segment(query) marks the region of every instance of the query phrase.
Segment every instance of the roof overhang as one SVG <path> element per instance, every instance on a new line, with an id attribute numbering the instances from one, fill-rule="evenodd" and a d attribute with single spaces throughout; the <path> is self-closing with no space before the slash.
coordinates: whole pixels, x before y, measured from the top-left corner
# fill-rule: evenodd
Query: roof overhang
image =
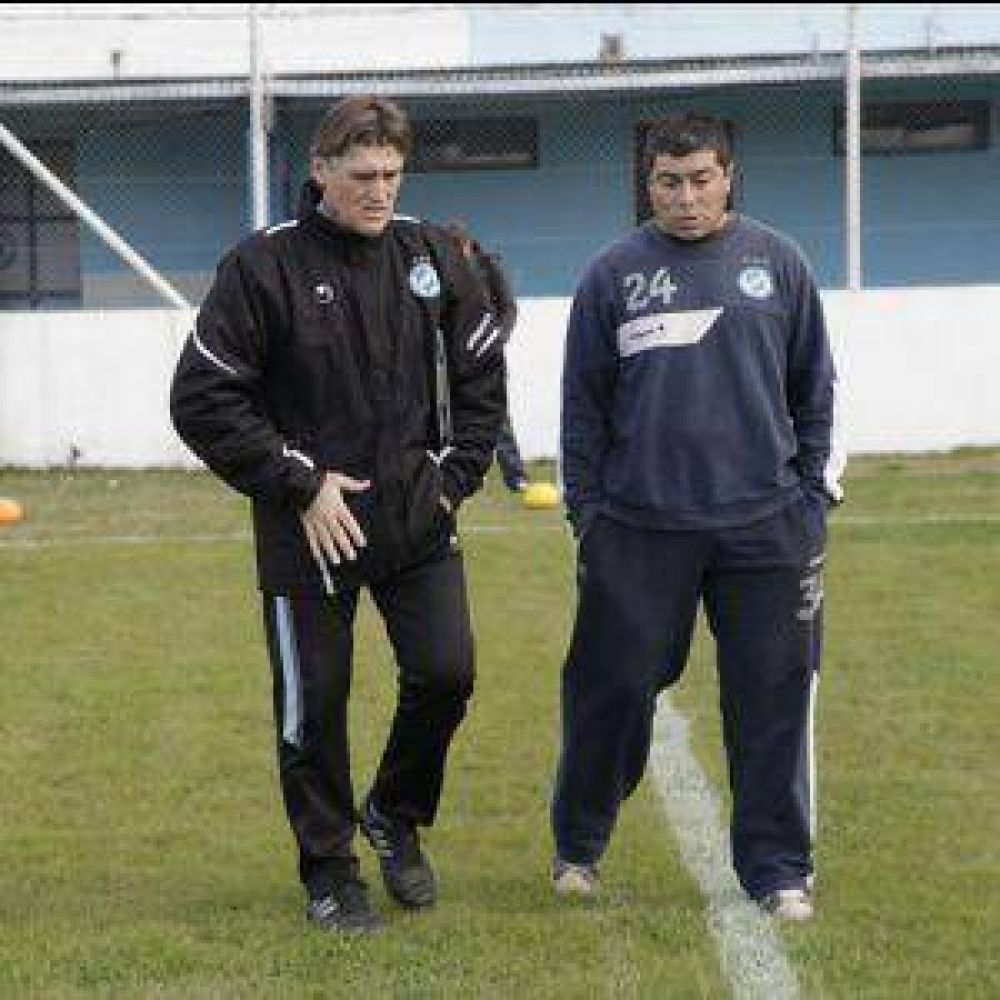
<path id="1" fill-rule="evenodd" d="M 784 85 L 838 80 L 844 75 L 845 55 L 840 52 L 782 56 L 635 61 L 610 64 L 601 62 L 494 66 L 408 71 L 391 71 L 369 74 L 345 73 L 270 76 L 266 81 L 267 90 L 274 98 L 327 99 L 354 93 L 383 93 L 391 96 L 432 98 L 537 96 L 570 93 L 627 93 L 711 87 Z M 30 82 L 0 81 L 0 106 L 62 105 L 154 102 L 221 101 L 245 98 L 250 91 L 247 77 L 208 77 L 197 79 L 132 79 Z M 914 78 L 950 76 L 1000 75 L 1000 46 L 976 48 L 889 51 L 863 54 L 862 69 L 864 79 Z"/>

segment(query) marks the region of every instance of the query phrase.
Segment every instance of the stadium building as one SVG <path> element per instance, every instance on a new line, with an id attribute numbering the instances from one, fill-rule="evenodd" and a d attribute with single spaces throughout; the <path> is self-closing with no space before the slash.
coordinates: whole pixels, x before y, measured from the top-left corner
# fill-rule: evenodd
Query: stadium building
<path id="1" fill-rule="evenodd" d="M 916 451 L 998 443 L 1000 340 L 984 319 L 1000 312 L 1000 142 L 1000 4 L 386 4 L 4 4 L 0 13 L 0 465 L 174 465 L 193 462 L 166 420 L 166 386 L 193 314 L 224 251 L 252 229 L 293 215 L 313 129 L 324 109 L 346 94 L 376 92 L 398 98 L 413 118 L 417 140 L 400 202 L 402 212 L 439 221 L 461 216 L 485 245 L 501 253 L 519 299 L 518 329 L 507 350 L 512 418 L 525 456 L 552 456 L 556 453 L 563 340 L 570 297 L 586 260 L 646 215 L 640 151 L 648 123 L 667 112 L 691 108 L 724 114 L 732 123 L 739 162 L 739 206 L 796 238 L 814 264 L 826 307 L 843 382 L 843 440 L 848 451 Z"/>
<path id="2" fill-rule="evenodd" d="M 694 106 L 730 117 L 745 174 L 740 203 L 799 240 L 827 289 L 845 286 L 845 6 L 781 4 L 521 5 L 388 4 L 262 5 L 175 4 L 5 5 L 0 8 L 4 53 L 0 74 L 0 121 L 191 301 L 198 301 L 223 250 L 257 222 L 288 218 L 305 172 L 309 132 L 326 106 L 347 93 L 374 91 L 398 97 L 414 118 L 418 142 L 401 203 L 405 212 L 430 218 L 464 217 L 485 243 L 502 252 L 521 296 L 565 296 L 589 255 L 645 214 L 639 152 L 647 123 L 670 110 Z M 857 22 L 862 78 L 861 252 L 864 287 L 994 283 L 1000 258 L 1000 206 L 991 195 L 1000 172 L 1000 5 L 862 5 Z M 11 156 L 0 149 L 0 309 L 101 308 L 158 303 L 155 294 Z M 267 170 L 254 170 L 255 135 L 267 145 Z M 254 208 L 254 181 L 266 185 L 266 207 Z"/>

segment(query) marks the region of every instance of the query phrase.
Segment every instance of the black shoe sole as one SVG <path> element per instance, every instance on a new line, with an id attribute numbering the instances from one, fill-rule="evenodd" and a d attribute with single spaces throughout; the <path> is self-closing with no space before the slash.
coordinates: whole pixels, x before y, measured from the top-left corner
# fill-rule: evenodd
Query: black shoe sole
<path id="1" fill-rule="evenodd" d="M 363 936 L 380 934 L 385 931 L 386 925 L 382 922 L 363 925 L 331 923 L 307 918 L 310 924 L 322 932 L 341 934 L 349 936 Z"/>

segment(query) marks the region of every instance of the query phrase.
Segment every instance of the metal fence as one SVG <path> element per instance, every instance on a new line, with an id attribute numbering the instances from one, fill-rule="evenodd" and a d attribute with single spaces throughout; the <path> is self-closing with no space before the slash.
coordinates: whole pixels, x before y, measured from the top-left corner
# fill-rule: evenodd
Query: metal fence
<path id="1" fill-rule="evenodd" d="M 0 118 L 10 138 L 0 149 L 0 310 L 162 306 L 165 295 L 136 262 L 137 257 L 189 302 L 198 303 L 223 252 L 251 229 L 290 217 L 307 171 L 308 136 L 324 109 L 345 93 L 372 91 L 396 97 L 412 116 L 417 139 L 400 203 L 401 211 L 433 219 L 463 218 L 483 242 L 502 254 L 520 296 L 566 296 L 592 254 L 648 214 L 639 150 L 650 121 L 687 107 L 722 114 L 733 123 L 740 174 L 739 209 L 787 232 L 802 245 L 826 288 L 997 283 L 1000 258 L 1000 206 L 993 194 L 1000 160 L 996 135 L 1000 102 L 1000 44 L 861 50 L 850 7 L 839 8 L 839 29 L 808 52 L 675 54 L 668 49 L 632 59 L 626 37 L 605 32 L 590 59 L 465 64 L 458 60 L 410 67 L 403 56 L 383 71 L 277 72 L 281 58 L 266 43 L 288 32 L 308 33 L 319 10 L 291 4 L 257 8 L 185 5 L 207 22 L 244 46 L 240 71 L 197 77 L 135 77 L 112 49 L 106 78 L 73 79 L 54 56 L 43 79 L 8 79 L 0 65 Z M 27 166 L 25 150 L 61 179 L 104 229 Z M 687 18 L 703 17 L 706 36 L 722 32 L 721 12 L 687 6 Z M 364 40 L 369 13 L 356 10 L 352 29 Z M 396 4 L 401 34 L 413 9 Z M 522 30 L 530 33 L 532 21 L 520 10 Z"/>

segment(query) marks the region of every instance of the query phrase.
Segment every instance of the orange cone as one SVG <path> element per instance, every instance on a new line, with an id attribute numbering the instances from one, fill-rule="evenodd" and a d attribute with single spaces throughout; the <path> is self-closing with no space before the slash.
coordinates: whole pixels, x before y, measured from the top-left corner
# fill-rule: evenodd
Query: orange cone
<path id="1" fill-rule="evenodd" d="M 24 510 L 20 503 L 13 499 L 0 497 L 0 526 L 11 525 L 20 522 L 24 516 Z"/>

